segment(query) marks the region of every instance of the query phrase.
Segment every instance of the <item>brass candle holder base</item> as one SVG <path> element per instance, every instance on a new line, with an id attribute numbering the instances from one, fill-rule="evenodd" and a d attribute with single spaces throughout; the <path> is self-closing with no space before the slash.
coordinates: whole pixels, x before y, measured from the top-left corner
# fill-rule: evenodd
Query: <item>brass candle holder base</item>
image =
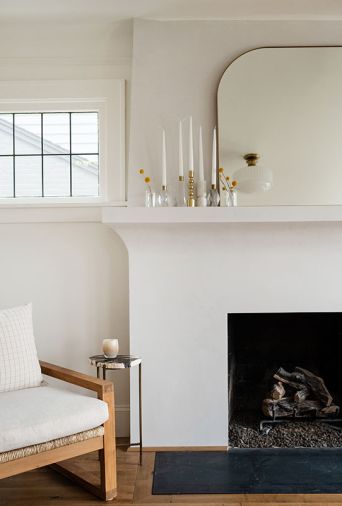
<path id="1" fill-rule="evenodd" d="M 195 195 L 194 175 L 193 171 L 189 171 L 188 174 L 188 190 L 187 207 L 194 207 L 196 206 Z"/>

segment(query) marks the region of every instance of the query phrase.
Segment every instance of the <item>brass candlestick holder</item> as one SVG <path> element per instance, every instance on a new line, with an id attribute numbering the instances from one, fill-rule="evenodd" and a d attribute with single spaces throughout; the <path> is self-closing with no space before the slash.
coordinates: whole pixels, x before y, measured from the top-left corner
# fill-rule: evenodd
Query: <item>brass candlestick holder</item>
<path id="1" fill-rule="evenodd" d="M 194 175 L 193 171 L 189 170 L 188 175 L 188 193 L 187 206 L 190 207 L 195 207 L 196 203 L 195 202 L 195 190 L 194 179 Z"/>

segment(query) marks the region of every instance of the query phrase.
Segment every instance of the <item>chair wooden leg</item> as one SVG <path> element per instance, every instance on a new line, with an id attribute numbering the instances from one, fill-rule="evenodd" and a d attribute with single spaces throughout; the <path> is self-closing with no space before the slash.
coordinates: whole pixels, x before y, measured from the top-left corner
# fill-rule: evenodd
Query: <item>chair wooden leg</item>
<path id="1" fill-rule="evenodd" d="M 102 494 L 104 499 L 107 501 L 112 500 L 117 494 L 116 448 L 115 441 L 115 423 L 114 400 L 114 391 L 105 391 L 101 397 L 108 404 L 109 418 L 104 425 L 105 432 L 103 437 L 104 443 L 103 448 L 100 452 L 101 483 Z"/>
<path id="2" fill-rule="evenodd" d="M 50 467 L 60 474 L 70 479 L 87 490 L 94 495 L 106 501 L 109 501 L 115 498 L 117 494 L 116 475 L 116 461 L 114 421 L 113 398 L 113 393 L 111 392 L 112 403 L 109 395 L 105 400 L 108 402 L 108 407 L 110 415 L 108 420 L 104 425 L 105 432 L 103 438 L 103 448 L 99 450 L 100 458 L 100 487 L 97 486 L 89 482 L 80 476 L 74 469 L 70 469 L 67 461 L 57 464 L 50 465 Z"/>
<path id="3" fill-rule="evenodd" d="M 98 396 L 108 404 L 109 418 L 104 425 L 103 448 L 99 450 L 100 458 L 100 487 L 95 486 L 87 481 L 67 467 L 67 462 L 58 464 L 54 464 L 50 466 L 53 469 L 64 476 L 74 481 L 86 489 L 94 495 L 106 501 L 110 501 L 116 497 L 117 493 L 116 466 L 115 424 L 114 403 L 114 393 L 112 389 Z"/>
<path id="4" fill-rule="evenodd" d="M 92 494 L 101 499 L 107 500 L 103 497 L 102 487 L 99 487 L 83 478 L 78 474 L 70 469 L 68 469 L 65 465 L 61 464 L 53 464 L 49 466 L 49 467 L 58 473 L 74 482 Z"/>

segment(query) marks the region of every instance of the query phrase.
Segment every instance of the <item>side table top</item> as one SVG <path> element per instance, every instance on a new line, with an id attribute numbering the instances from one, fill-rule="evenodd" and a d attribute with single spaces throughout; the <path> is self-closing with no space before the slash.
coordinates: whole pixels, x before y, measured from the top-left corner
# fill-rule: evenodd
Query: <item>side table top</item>
<path id="1" fill-rule="evenodd" d="M 119 355 L 114 358 L 107 358 L 103 355 L 96 355 L 89 357 L 90 364 L 97 367 L 108 369 L 121 369 L 130 368 L 138 365 L 142 362 L 141 358 L 133 356 L 127 355 Z"/>

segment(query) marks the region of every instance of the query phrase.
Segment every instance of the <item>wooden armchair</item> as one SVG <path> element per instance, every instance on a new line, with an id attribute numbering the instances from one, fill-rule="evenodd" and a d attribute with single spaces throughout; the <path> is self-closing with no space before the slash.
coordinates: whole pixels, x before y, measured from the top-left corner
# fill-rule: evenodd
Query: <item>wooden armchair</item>
<path id="1" fill-rule="evenodd" d="M 95 495 L 107 501 L 113 499 L 116 495 L 116 464 L 114 406 L 114 391 L 112 382 L 99 379 L 45 362 L 40 362 L 43 374 L 96 392 L 98 398 L 108 403 L 109 418 L 103 425 L 103 435 L 92 437 L 87 439 L 41 451 L 37 450 L 38 444 L 35 449 L 36 453 L 25 456 L 25 451 L 22 457 L 7 461 L 0 462 L 0 479 L 18 474 L 44 466 L 50 466 L 55 470 L 67 477 L 72 479 Z M 61 462 L 96 450 L 100 450 L 100 486 L 95 486 L 62 465 Z"/>

